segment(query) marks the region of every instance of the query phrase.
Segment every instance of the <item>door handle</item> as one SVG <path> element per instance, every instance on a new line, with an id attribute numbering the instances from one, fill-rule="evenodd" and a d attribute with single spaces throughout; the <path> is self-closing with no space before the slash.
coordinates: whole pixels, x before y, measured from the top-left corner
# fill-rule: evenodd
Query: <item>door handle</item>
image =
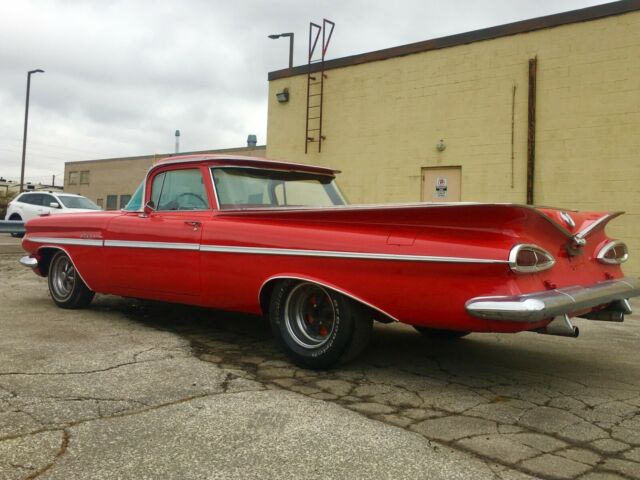
<path id="1" fill-rule="evenodd" d="M 192 226 L 194 231 L 196 231 L 201 226 L 201 222 L 199 221 L 185 221 L 184 223 L 187 225 Z"/>

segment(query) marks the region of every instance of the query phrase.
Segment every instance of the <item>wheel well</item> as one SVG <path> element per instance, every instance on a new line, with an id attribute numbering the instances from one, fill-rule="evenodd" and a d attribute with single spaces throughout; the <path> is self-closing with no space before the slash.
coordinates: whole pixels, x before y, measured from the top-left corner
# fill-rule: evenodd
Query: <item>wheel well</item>
<path id="1" fill-rule="evenodd" d="M 274 288 L 280 281 L 291 280 L 298 282 L 307 281 L 305 282 L 315 283 L 346 297 L 357 303 L 365 311 L 369 312 L 372 318 L 377 321 L 383 323 L 391 323 L 397 320 L 384 312 L 373 307 L 360 299 L 331 286 L 311 279 L 296 277 L 279 277 L 268 280 L 262 287 L 259 296 L 260 305 L 263 315 L 267 316 L 269 312 L 269 302 Z"/>
<path id="2" fill-rule="evenodd" d="M 49 247 L 45 247 L 38 250 L 39 259 L 38 264 L 38 268 L 42 275 L 42 276 L 47 277 L 50 263 L 52 258 L 57 251 L 62 251 L 61 249 Z"/>
<path id="3" fill-rule="evenodd" d="M 9 220 L 21 220 L 21 216 L 19 214 L 13 213 L 9 218 Z"/>

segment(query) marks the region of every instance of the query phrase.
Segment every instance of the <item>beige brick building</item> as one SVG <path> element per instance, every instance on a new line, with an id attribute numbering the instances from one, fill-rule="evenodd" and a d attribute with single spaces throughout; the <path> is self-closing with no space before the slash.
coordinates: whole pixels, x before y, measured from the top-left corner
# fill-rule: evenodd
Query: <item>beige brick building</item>
<path id="1" fill-rule="evenodd" d="M 268 157 L 331 166 L 343 171 L 339 182 L 351 202 L 396 202 L 438 199 L 470 201 L 526 203 L 529 194 L 535 204 L 587 210 L 624 210 L 628 213 L 608 226 L 608 234 L 628 241 L 632 257 L 626 267 L 627 274 L 640 276 L 640 0 L 628 0 L 325 62 L 323 105 L 322 150 L 319 154 L 317 143 L 308 143 L 309 152 L 305 154 L 307 103 L 307 65 L 269 73 Z M 279 104 L 275 95 L 287 88 L 290 101 Z M 435 183 L 446 177 L 444 190 Z"/>
<path id="2" fill-rule="evenodd" d="M 66 162 L 64 177 L 64 192 L 80 194 L 89 198 L 105 209 L 112 210 L 124 207 L 144 177 L 148 169 L 156 162 L 162 159 L 176 155 L 170 153 L 141 156 Z M 197 154 L 226 154 L 265 157 L 266 146 L 256 146 L 254 147 L 246 147 L 188 152 L 182 152 L 178 155 Z"/>

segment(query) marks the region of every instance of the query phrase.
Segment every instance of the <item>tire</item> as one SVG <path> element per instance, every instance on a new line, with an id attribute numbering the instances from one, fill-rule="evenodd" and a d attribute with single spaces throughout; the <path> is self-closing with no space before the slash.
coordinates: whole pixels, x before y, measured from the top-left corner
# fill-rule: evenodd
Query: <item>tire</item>
<path id="1" fill-rule="evenodd" d="M 271 295 L 269 317 L 272 331 L 276 341 L 293 363 L 304 368 L 319 370 L 328 369 L 352 360 L 366 348 L 371 335 L 373 321 L 364 307 L 343 295 L 317 284 L 304 281 L 285 280 L 276 285 Z"/>
<path id="2" fill-rule="evenodd" d="M 414 327 L 416 330 L 426 337 L 430 339 L 443 340 L 453 340 L 461 338 L 470 334 L 472 332 L 432 328 L 415 326 Z"/>
<path id="3" fill-rule="evenodd" d="M 9 219 L 10 220 L 16 221 L 20 221 L 23 219 L 19 216 L 21 215 L 14 214 L 13 213 Z M 11 233 L 10 235 L 15 238 L 22 238 L 24 237 L 24 233 Z"/>
<path id="4" fill-rule="evenodd" d="M 88 306 L 96 293 L 89 289 L 80 277 L 68 255 L 64 251 L 59 251 L 53 255 L 48 267 L 48 280 L 49 292 L 55 304 L 62 308 L 69 309 L 80 309 Z"/>

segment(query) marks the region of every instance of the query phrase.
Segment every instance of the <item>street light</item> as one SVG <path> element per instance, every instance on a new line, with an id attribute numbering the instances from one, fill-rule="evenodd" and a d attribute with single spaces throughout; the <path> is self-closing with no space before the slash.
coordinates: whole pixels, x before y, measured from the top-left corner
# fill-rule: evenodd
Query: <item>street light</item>
<path id="1" fill-rule="evenodd" d="M 27 87 L 26 95 L 25 116 L 23 137 L 22 160 L 21 171 L 20 188 L 20 192 L 24 192 L 24 186 L 25 159 L 26 149 L 27 133 L 28 117 L 29 105 L 30 87 L 31 75 L 35 73 L 44 73 L 45 70 L 37 69 L 28 72 Z"/>
<path id="2" fill-rule="evenodd" d="M 289 68 L 293 68 L 293 53 L 294 37 L 294 33 L 284 33 L 280 34 L 272 34 L 267 36 L 271 39 L 277 39 L 281 37 L 289 37 L 290 42 L 289 47 Z"/>

